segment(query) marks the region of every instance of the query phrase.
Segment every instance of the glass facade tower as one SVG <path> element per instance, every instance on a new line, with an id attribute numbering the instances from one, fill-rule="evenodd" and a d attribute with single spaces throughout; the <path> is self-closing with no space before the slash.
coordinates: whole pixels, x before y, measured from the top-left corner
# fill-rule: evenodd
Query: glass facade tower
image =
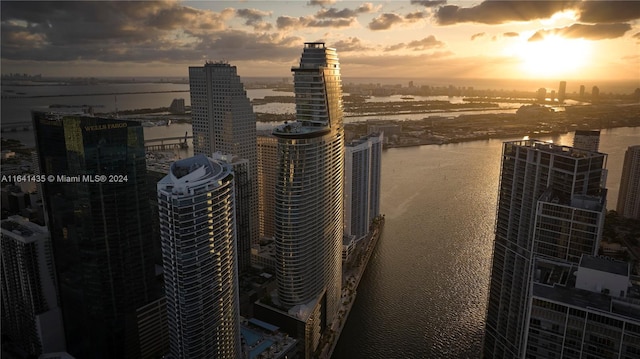
<path id="1" fill-rule="evenodd" d="M 33 112 L 33 123 L 41 173 L 55 179 L 46 181 L 43 187 L 47 226 L 50 230 L 60 295 L 68 352 L 77 358 L 140 358 L 136 310 L 156 299 L 158 294 L 155 288 L 149 201 L 146 192 L 146 170 L 143 129 L 139 122 L 92 117 L 79 114 Z"/>
<path id="2" fill-rule="evenodd" d="M 234 206 L 234 178 L 231 165 L 210 159 L 203 155 L 176 161 L 171 167 L 169 174 L 157 184 L 164 271 L 167 313 L 170 343 L 170 355 L 175 358 L 240 358 L 240 333 L 235 211 Z"/>
<path id="3" fill-rule="evenodd" d="M 297 121 L 285 124 L 275 129 L 273 133 L 278 139 L 278 174 L 276 180 L 275 203 L 276 274 L 278 286 L 278 301 L 287 308 L 300 305 L 315 307 L 320 302 L 325 323 L 316 323 L 321 326 L 332 321 L 337 314 L 341 287 L 341 259 L 343 211 L 344 140 L 343 135 L 342 94 L 339 63 L 335 49 L 325 47 L 325 43 L 306 43 L 299 66 L 293 68 Z"/>

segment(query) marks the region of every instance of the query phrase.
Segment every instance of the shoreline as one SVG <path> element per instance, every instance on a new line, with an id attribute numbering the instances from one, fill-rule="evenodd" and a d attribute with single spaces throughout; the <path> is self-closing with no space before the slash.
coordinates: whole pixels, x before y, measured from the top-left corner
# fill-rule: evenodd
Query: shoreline
<path id="1" fill-rule="evenodd" d="M 368 236 L 355 246 L 357 246 L 353 259 L 348 263 L 349 267 L 353 262 L 357 261 L 356 266 L 346 271 L 343 268 L 342 303 L 338 313 L 338 319 L 331 323 L 327 331 L 320 339 L 319 352 L 318 357 L 327 359 L 331 358 L 339 340 L 357 296 L 357 289 L 364 274 L 367 268 L 371 257 L 376 248 L 384 228 L 385 220 L 384 215 L 379 215 L 373 222 L 371 231 L 366 235 Z"/>

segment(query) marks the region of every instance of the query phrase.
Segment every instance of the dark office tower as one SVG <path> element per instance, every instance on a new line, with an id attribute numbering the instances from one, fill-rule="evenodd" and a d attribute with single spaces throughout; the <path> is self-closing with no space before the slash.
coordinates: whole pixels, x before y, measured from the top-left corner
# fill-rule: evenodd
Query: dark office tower
<path id="1" fill-rule="evenodd" d="M 586 90 L 584 85 L 580 85 L 580 87 L 579 94 L 580 98 L 584 98 L 585 93 L 585 89 Z"/>
<path id="2" fill-rule="evenodd" d="M 139 122 L 90 117 L 80 114 L 53 114 L 45 112 L 33 112 L 33 122 L 41 173 L 55 178 L 44 183 L 44 196 L 47 225 L 51 233 L 68 352 L 77 358 L 140 358 L 136 310 L 158 298 L 154 286 L 154 272 L 149 201 L 146 192 L 146 173 L 143 129 Z"/>
<path id="3" fill-rule="evenodd" d="M 267 136 L 257 136 L 258 156 L 258 171 L 260 234 L 261 237 L 273 237 L 275 232 L 274 216 L 275 204 L 275 186 L 278 169 L 277 145 L 279 140 L 272 135 Z"/>
<path id="4" fill-rule="evenodd" d="M 530 271 L 535 238 L 539 240 L 538 245 L 548 250 L 547 255 L 554 257 L 559 254 L 573 258 L 576 254 L 570 251 L 576 247 L 567 246 L 562 236 L 563 226 L 538 228 L 544 231 L 536 231 L 536 216 L 540 217 L 550 225 L 559 223 L 552 218 L 557 217 L 567 224 L 571 224 L 571 218 L 566 218 L 565 214 L 573 214 L 572 210 L 565 210 L 560 206 L 572 206 L 583 209 L 591 208 L 588 203 L 580 203 L 580 199 L 587 199 L 595 205 L 602 204 L 603 191 L 601 184 L 605 171 L 606 155 L 533 140 L 506 142 L 503 147 L 501 177 L 500 183 L 490 285 L 485 332 L 483 354 L 484 358 L 522 358 L 527 305 L 530 293 Z M 593 247 L 593 240 L 598 240 L 594 229 L 591 236 L 583 238 L 587 252 Z M 597 217 L 598 207 L 586 212 Z"/>
<path id="5" fill-rule="evenodd" d="M 630 146 L 625 153 L 619 195 L 617 205 L 617 210 L 618 214 L 624 217 L 636 219 L 640 219 L 640 145 L 636 145 L 634 146 Z"/>
<path id="6" fill-rule="evenodd" d="M 227 155 L 234 155 L 249 160 L 250 198 L 250 206 L 245 209 L 250 212 L 245 216 L 250 219 L 249 237 L 245 239 L 242 235 L 238 239 L 239 243 L 247 243 L 239 247 L 247 250 L 246 256 L 250 258 L 250 244 L 259 239 L 257 168 L 256 119 L 252 106 L 237 71 L 236 67 L 223 62 L 207 62 L 203 67 L 189 67 L 189 74 L 191 105 L 191 112 L 194 140 L 194 154 L 202 154 L 209 156 L 216 152 Z"/>
<path id="7" fill-rule="evenodd" d="M 276 180 L 275 207 L 276 274 L 278 286 L 278 299 L 281 305 L 294 312 L 303 313 L 298 318 L 304 321 L 313 317 L 313 330 L 323 330 L 338 314 L 341 286 L 341 260 L 343 221 L 344 135 L 342 105 L 342 92 L 339 63 L 336 50 L 315 42 L 305 44 L 299 66 L 293 68 L 297 121 L 279 126 L 272 132 L 278 139 L 278 175 Z M 316 349 L 319 336 L 314 335 L 315 341 L 309 347 Z M 321 308 L 312 312 L 302 308 Z M 292 309 L 299 306 L 301 310 Z"/>
<path id="8" fill-rule="evenodd" d="M 577 130 L 574 135 L 573 146 L 575 148 L 580 149 L 597 152 L 599 150 L 600 132 L 599 130 Z"/>
<path id="9" fill-rule="evenodd" d="M 558 96 L 557 95 L 559 103 L 563 103 L 566 97 L 566 81 L 560 81 L 559 85 Z"/>
<path id="10" fill-rule="evenodd" d="M 163 257 L 164 275 L 171 358 L 207 359 L 211 358 L 230 359 L 241 358 L 238 283 L 234 186 L 234 177 L 231 165 L 209 159 L 202 154 L 178 161 L 171 166 L 170 173 L 157 184 L 157 189 Z"/>

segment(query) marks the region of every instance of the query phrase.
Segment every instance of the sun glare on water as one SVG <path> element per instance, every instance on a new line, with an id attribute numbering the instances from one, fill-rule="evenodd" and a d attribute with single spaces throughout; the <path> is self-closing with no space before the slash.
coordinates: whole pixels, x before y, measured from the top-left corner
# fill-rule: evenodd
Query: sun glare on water
<path id="1" fill-rule="evenodd" d="M 527 75 L 533 77 L 549 77 L 554 78 L 575 75 L 579 75 L 589 63 L 591 55 L 591 43 L 583 39 L 568 39 L 554 35 L 550 35 L 539 41 L 526 41 L 515 48 L 515 54 L 521 59 L 521 70 Z"/>

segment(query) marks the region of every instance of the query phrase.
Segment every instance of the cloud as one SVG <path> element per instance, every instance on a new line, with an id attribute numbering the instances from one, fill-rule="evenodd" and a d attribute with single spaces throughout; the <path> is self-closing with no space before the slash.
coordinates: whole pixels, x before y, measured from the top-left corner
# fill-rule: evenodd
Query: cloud
<path id="1" fill-rule="evenodd" d="M 401 43 L 390 45 L 383 50 L 387 52 L 403 49 L 411 49 L 415 51 L 420 51 L 435 48 L 439 48 L 445 45 L 442 41 L 437 40 L 433 35 L 424 38 L 420 40 L 415 40 L 408 43 L 409 44 Z"/>
<path id="2" fill-rule="evenodd" d="M 585 1 L 580 4 L 580 15 L 578 20 L 582 22 L 595 23 L 615 23 L 624 22 L 636 19 L 640 19 L 640 2 L 636 1 Z"/>
<path id="3" fill-rule="evenodd" d="M 440 7 L 434 14 L 434 18 L 439 25 L 450 25 L 458 23 L 471 22 L 489 24 L 500 24 L 515 21 L 525 21 L 548 18 L 557 12 L 569 9 L 575 8 L 580 1 L 534 1 L 527 0 L 523 1 L 485 1 L 475 6 L 467 8 L 463 8 L 455 5 L 448 5 Z"/>
<path id="4" fill-rule="evenodd" d="M 318 20 L 311 16 L 292 17 L 288 16 L 279 16 L 276 21 L 277 28 L 281 30 L 296 29 L 307 27 L 326 27 L 339 28 L 352 26 L 356 22 L 355 18 L 344 19 L 340 18 L 323 20 Z"/>
<path id="5" fill-rule="evenodd" d="M 596 40 L 611 39 L 621 37 L 628 31 L 631 30 L 631 25 L 624 23 L 617 23 L 613 24 L 574 24 L 566 27 L 546 30 L 540 30 L 530 37 L 528 41 L 539 41 L 550 35 L 556 35 L 571 39 L 582 38 L 592 40 Z"/>
<path id="6" fill-rule="evenodd" d="M 471 37 L 471 41 L 475 40 L 476 38 L 485 36 L 487 34 L 484 32 L 480 32 L 482 33 L 477 33 L 472 35 Z"/>
<path id="7" fill-rule="evenodd" d="M 322 9 L 317 12 L 315 16 L 322 19 L 331 18 L 352 18 L 357 16 L 363 13 L 368 13 L 376 11 L 376 9 L 381 6 L 375 7 L 370 3 L 364 3 L 355 9 L 351 9 L 345 8 L 341 10 L 334 8 Z"/>
<path id="8" fill-rule="evenodd" d="M 384 13 L 378 16 L 371 21 L 368 25 L 369 29 L 376 31 L 377 30 L 386 30 L 397 24 L 408 23 L 412 23 L 420 20 L 426 17 L 423 12 L 417 11 L 418 12 L 409 13 L 403 17 L 397 14 L 393 13 Z"/>
<path id="9" fill-rule="evenodd" d="M 114 63 L 119 62 L 144 63 L 158 62 L 177 63 L 199 63 L 205 59 L 218 57 L 230 60 L 259 59 L 290 61 L 296 58 L 304 39 L 280 34 L 263 34 L 227 29 L 225 22 L 236 14 L 255 26 L 260 26 L 260 18 L 269 14 L 251 9 L 234 10 L 226 9 L 217 12 L 191 8 L 172 1 L 114 2 L 88 2 L 0 2 L 1 24 L 1 52 L 3 61 L 89 62 L 93 61 Z"/>
<path id="10" fill-rule="evenodd" d="M 356 51 L 363 51 L 372 50 L 373 48 L 364 45 L 359 38 L 355 37 L 350 37 L 345 40 L 341 40 L 331 45 L 331 47 L 337 48 L 336 49 L 341 52 Z"/>
<path id="11" fill-rule="evenodd" d="M 640 40 L 640 32 L 637 33 L 632 36 L 632 37 L 636 39 Z"/>
<path id="12" fill-rule="evenodd" d="M 409 48 L 417 51 L 418 50 L 424 50 L 432 48 L 443 47 L 444 43 L 438 40 L 432 35 L 429 36 L 420 40 L 411 41 L 411 42 L 407 44 L 407 48 Z"/>
<path id="13" fill-rule="evenodd" d="M 415 4 L 420 5 L 427 7 L 434 7 L 446 4 L 447 0 L 411 0 L 411 4 Z"/>
<path id="14" fill-rule="evenodd" d="M 268 30 L 272 28 L 272 25 L 263 21 L 263 18 L 272 14 L 272 12 L 267 12 L 256 9 L 236 9 L 236 15 L 240 17 L 245 19 L 245 25 L 252 26 L 257 30 Z"/>
<path id="15" fill-rule="evenodd" d="M 310 0 L 307 4 L 307 5 L 312 6 L 322 6 L 331 5 L 336 3 L 336 0 Z"/>
<path id="16" fill-rule="evenodd" d="M 506 32 L 502 34 L 504 35 L 502 36 L 507 37 L 517 37 L 520 35 L 516 32 Z"/>

